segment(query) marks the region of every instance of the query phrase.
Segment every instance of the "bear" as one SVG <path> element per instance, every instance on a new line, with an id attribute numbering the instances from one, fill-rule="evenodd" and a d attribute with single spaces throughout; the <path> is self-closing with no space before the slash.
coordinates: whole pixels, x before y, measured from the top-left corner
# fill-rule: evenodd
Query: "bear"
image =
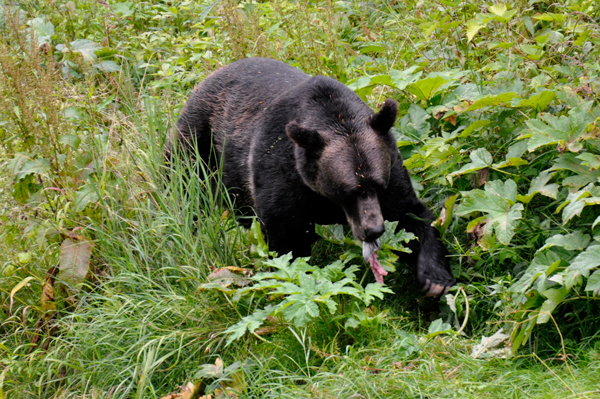
<path id="1" fill-rule="evenodd" d="M 435 219 L 433 212 L 417 198 L 391 130 L 397 118 L 398 104 L 394 99 L 387 99 L 376 114 L 357 94 L 340 82 L 326 76 L 311 76 L 281 61 L 263 58 L 247 58 L 232 63 L 215 71 L 196 86 L 183 107 L 176 125 L 175 138 L 178 148 L 185 150 L 195 146 L 202 162 L 211 168 L 222 167 L 222 181 L 235 202 L 236 210 L 253 208 L 266 234 L 269 248 L 280 254 L 291 252 L 294 257 L 310 256 L 311 246 L 316 239 L 315 224 L 348 224 L 355 238 L 363 242 L 365 258 L 378 248 L 378 240 L 385 230 L 384 220 L 397 221 L 397 228 L 412 232 L 419 239 L 409 241 L 410 254 L 401 254 L 415 269 L 417 281 L 427 296 L 439 296 L 456 283 L 449 269 L 448 253 L 431 221 Z"/>

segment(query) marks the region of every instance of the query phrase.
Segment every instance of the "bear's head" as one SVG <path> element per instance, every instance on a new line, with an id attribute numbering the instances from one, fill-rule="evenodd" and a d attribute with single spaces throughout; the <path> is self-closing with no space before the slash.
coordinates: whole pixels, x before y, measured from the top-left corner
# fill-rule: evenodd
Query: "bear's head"
<path id="1" fill-rule="evenodd" d="M 355 237 L 362 241 L 373 242 L 383 234 L 385 228 L 379 198 L 388 186 L 392 166 L 399 158 L 396 142 L 390 130 L 397 118 L 398 106 L 395 100 L 387 99 L 377 114 L 369 110 L 358 112 L 354 109 L 334 110 L 329 113 L 327 123 L 322 122 L 323 115 L 319 115 L 320 123 L 316 124 L 311 120 L 299 122 L 294 120 L 286 125 L 286 132 L 295 145 L 296 167 L 305 184 L 315 192 L 329 199 L 342 209 Z"/>

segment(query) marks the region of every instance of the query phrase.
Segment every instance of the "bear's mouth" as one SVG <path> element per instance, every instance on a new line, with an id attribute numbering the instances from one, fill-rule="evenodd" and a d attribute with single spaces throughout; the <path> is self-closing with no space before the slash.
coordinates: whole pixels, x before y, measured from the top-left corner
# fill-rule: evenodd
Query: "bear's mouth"
<path id="1" fill-rule="evenodd" d="M 382 267 L 377 258 L 377 250 L 381 248 L 381 239 L 377 238 L 376 240 L 372 241 L 363 241 L 363 256 L 366 263 L 367 261 L 370 265 L 373 273 L 377 282 L 377 283 L 384 284 L 384 279 L 382 278 L 389 273 Z"/>
<path id="2" fill-rule="evenodd" d="M 363 247 L 362 251 L 365 262 L 368 262 L 369 260 L 375 252 L 381 248 L 381 240 L 382 239 L 378 238 L 374 241 L 369 242 L 367 241 L 363 241 Z"/>

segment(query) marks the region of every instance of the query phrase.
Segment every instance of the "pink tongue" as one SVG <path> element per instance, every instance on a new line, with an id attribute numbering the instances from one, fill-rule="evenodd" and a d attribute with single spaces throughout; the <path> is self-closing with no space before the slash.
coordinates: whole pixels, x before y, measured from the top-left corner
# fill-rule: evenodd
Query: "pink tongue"
<path id="1" fill-rule="evenodd" d="M 381 266 L 377 259 L 377 251 L 373 252 L 373 253 L 369 259 L 369 262 L 372 270 L 375 276 L 377 282 L 382 284 L 384 283 L 383 276 L 385 276 L 389 273 Z"/>

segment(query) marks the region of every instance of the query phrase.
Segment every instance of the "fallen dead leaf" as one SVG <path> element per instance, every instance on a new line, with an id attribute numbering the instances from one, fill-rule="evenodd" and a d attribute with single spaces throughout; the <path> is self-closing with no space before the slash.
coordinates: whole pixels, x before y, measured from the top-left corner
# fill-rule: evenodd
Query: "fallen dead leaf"
<path id="1" fill-rule="evenodd" d="M 207 277 L 207 280 L 214 283 L 217 283 L 223 287 L 228 287 L 232 285 L 232 284 L 239 287 L 243 287 L 247 285 L 252 281 L 250 278 L 234 273 L 234 271 L 244 272 L 248 269 L 246 269 L 231 266 L 233 267 L 222 268 L 218 269 Z"/>
<path id="2" fill-rule="evenodd" d="M 181 387 L 180 393 L 172 393 L 168 395 L 161 398 L 162 399 L 212 399 L 210 395 L 200 396 L 200 391 L 205 385 L 201 382 L 196 384 L 189 382 Z"/>
<path id="3" fill-rule="evenodd" d="M 457 122 L 457 115 L 456 113 L 449 116 L 445 117 L 444 116 L 444 120 L 449 122 L 454 126 L 456 126 Z"/>
<path id="4" fill-rule="evenodd" d="M 475 358 L 486 357 L 496 357 L 505 358 L 510 352 L 510 348 L 504 348 L 493 350 L 492 349 L 500 345 L 505 341 L 509 339 L 509 335 L 503 333 L 503 329 L 499 329 L 496 333 L 489 337 L 482 336 L 480 344 L 474 346 L 472 349 L 471 357 Z"/>
<path id="5" fill-rule="evenodd" d="M 43 310 L 45 311 L 44 316 L 45 321 L 47 322 L 53 317 L 55 312 L 57 309 L 55 300 L 54 285 L 56 277 L 60 270 L 58 266 L 52 266 L 48 271 L 44 282 L 42 286 L 42 298 L 41 296 L 42 306 Z"/>
<path id="6" fill-rule="evenodd" d="M 89 271 L 89 267 L 90 263 L 92 246 L 89 240 L 82 237 L 84 239 L 76 240 L 69 238 L 65 239 L 61 245 L 60 249 L 59 264 L 60 271 L 58 275 L 59 279 L 74 287 L 83 282 Z"/>

